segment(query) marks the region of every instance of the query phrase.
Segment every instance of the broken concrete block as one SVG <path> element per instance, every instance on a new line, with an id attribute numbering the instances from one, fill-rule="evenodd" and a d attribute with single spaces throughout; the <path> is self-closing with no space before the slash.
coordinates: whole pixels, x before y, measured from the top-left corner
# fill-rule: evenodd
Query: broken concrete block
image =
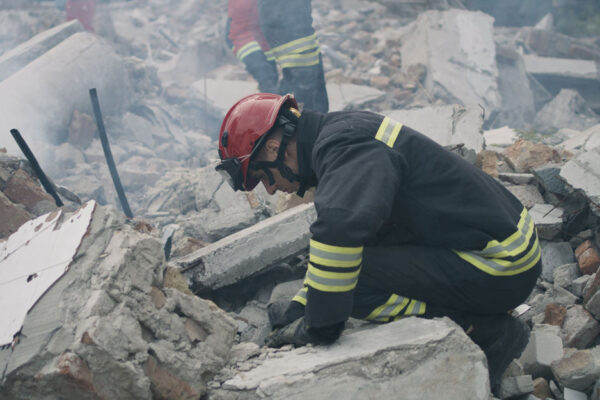
<path id="1" fill-rule="evenodd" d="M 570 194 L 563 180 L 559 178 L 561 167 L 561 165 L 555 164 L 547 164 L 545 165 L 534 169 L 533 172 L 536 177 L 538 181 L 545 190 L 553 194 L 564 196 L 568 196 Z"/>
<path id="2" fill-rule="evenodd" d="M 536 80 L 549 92 L 555 95 L 559 93 L 565 87 L 577 90 L 586 100 L 591 108 L 597 109 L 600 101 L 600 81 L 598 81 L 599 71 L 597 63 L 592 60 L 586 60 L 567 58 L 541 57 L 531 54 L 523 56 L 527 72 L 533 75 Z"/>
<path id="3" fill-rule="evenodd" d="M 541 194 L 536 185 L 506 185 L 506 187 L 527 209 L 531 209 L 535 204 L 543 204 L 544 200 Z"/>
<path id="4" fill-rule="evenodd" d="M 564 127 L 568 127 L 573 129 L 584 130 L 600 122 L 600 116 L 593 111 L 588 105 L 585 100 L 577 91 L 570 89 L 562 89 L 558 95 L 551 101 L 544 106 L 536 115 L 534 122 L 537 129 L 544 132 L 551 131 Z"/>
<path id="5" fill-rule="evenodd" d="M 563 391 L 564 400 L 588 400 L 588 397 L 586 393 L 579 391 L 566 387 L 565 387 Z"/>
<path id="6" fill-rule="evenodd" d="M 599 125 L 595 125 L 581 132 L 577 132 L 571 136 L 566 140 L 559 145 L 560 148 L 573 153 L 577 153 L 581 151 L 589 151 L 598 146 L 600 139 L 600 123 Z"/>
<path id="7" fill-rule="evenodd" d="M 500 127 L 507 124 L 514 128 L 519 128 L 524 129 L 529 127 L 531 122 L 535 116 L 535 99 L 522 55 L 515 47 L 503 46 L 496 41 L 496 62 L 498 70 L 498 86 L 501 99 L 501 107 L 496 112 L 492 111 L 495 115 L 491 115 L 489 119 L 492 123 L 491 127 Z M 498 145 L 504 147 L 508 146 L 517 139 L 507 131 L 506 134 L 506 139 L 513 137 L 511 142 L 506 141 Z M 500 129 L 510 130 L 510 128 L 505 127 Z M 488 145 L 493 144 L 485 139 Z"/>
<path id="8" fill-rule="evenodd" d="M 550 204 L 536 204 L 528 211 L 533 219 L 536 226 L 539 239 L 552 240 L 562 232 L 563 216 L 564 212 L 562 208 L 556 207 Z"/>
<path id="9" fill-rule="evenodd" d="M 427 398 L 464 398 L 487 399 L 491 397 L 484 353 L 471 342 L 461 329 L 448 319 L 434 320 L 408 318 L 398 321 L 344 335 L 336 342 L 329 346 L 304 347 L 290 350 L 269 351 L 266 356 L 252 359 L 233 368 L 230 378 L 222 382 L 214 382 L 217 388 L 210 393 L 210 397 L 219 400 L 238 398 L 253 399 L 268 398 L 279 399 L 310 398 L 316 400 L 338 398 L 387 398 L 392 393 L 402 393 L 402 399 L 413 400 Z"/>
<path id="10" fill-rule="evenodd" d="M 586 294 L 586 298 L 584 300 L 584 305 L 585 309 L 589 311 L 596 319 L 600 319 L 600 289 L 593 292 L 591 290 Z"/>
<path id="11" fill-rule="evenodd" d="M 5 79 L 49 50 L 73 34 L 83 31 L 83 27 L 78 20 L 73 20 L 59 25 L 40 33 L 27 41 L 8 51 L 0 56 L 0 81 Z"/>
<path id="12" fill-rule="evenodd" d="M 553 273 L 555 268 L 567 264 L 571 264 L 575 262 L 573 250 L 568 242 L 550 242 L 541 240 L 540 243 L 542 250 L 542 272 L 541 276 L 545 281 L 553 282 Z"/>
<path id="13" fill-rule="evenodd" d="M 505 150 L 503 154 L 516 172 L 531 172 L 537 168 L 552 162 L 560 162 L 560 156 L 556 150 L 551 147 L 541 143 L 534 143 L 526 140 L 520 139 Z"/>
<path id="14" fill-rule="evenodd" d="M 584 349 L 594 342 L 600 332 L 600 324 L 595 320 L 593 316 L 580 305 L 575 305 L 568 308 L 562 327 L 561 335 L 565 346 L 571 348 Z"/>
<path id="15" fill-rule="evenodd" d="M 567 162 L 561 169 L 560 176 L 570 187 L 582 193 L 590 202 L 590 208 L 596 215 L 600 215 L 600 210 L 597 205 L 600 204 L 600 147 L 596 149 L 578 154 L 575 158 Z"/>
<path id="16" fill-rule="evenodd" d="M 498 176 L 501 181 L 508 182 L 515 185 L 527 185 L 534 184 L 536 181 L 534 175 L 529 173 L 519 173 L 501 172 Z"/>
<path id="17" fill-rule="evenodd" d="M 554 285 L 572 291 L 571 287 L 574 280 L 582 275 L 576 262 L 571 264 L 567 264 L 558 267 L 554 269 L 553 274 L 553 279 Z"/>
<path id="18" fill-rule="evenodd" d="M 560 384 L 566 387 L 580 391 L 585 391 L 591 387 L 600 376 L 600 363 L 598 359 L 599 347 L 593 349 L 577 350 L 565 355 L 564 357 L 552 362 L 552 372 Z"/>
<path id="19" fill-rule="evenodd" d="M 237 283 L 248 277 L 265 271 L 275 263 L 298 252 L 307 247 L 310 234 L 309 227 L 316 217 L 316 213 L 313 204 L 301 205 L 264 220 L 250 227 L 226 237 L 182 258 L 173 261 L 182 271 L 189 281 L 191 289 L 195 292 L 210 291 Z"/>
<path id="20" fill-rule="evenodd" d="M 138 231 L 118 213 L 108 208 L 96 207 L 79 241 L 61 237 L 61 243 L 77 245 L 75 255 L 67 270 L 60 264 L 63 276 L 50 287 L 29 311 L 23 324 L 19 341 L 8 354 L 4 350 L 0 362 L 7 356 L 8 360 L 2 372 L 2 393 L 9 397 L 37 399 L 58 398 L 116 398 L 147 399 L 157 395 L 199 398 L 206 394 L 206 377 L 211 376 L 221 369 L 229 357 L 236 330 L 233 320 L 211 302 L 168 288 L 161 288 L 165 266 L 163 248 L 156 237 Z M 156 292 L 159 288 L 164 296 L 162 307 L 156 308 Z M 48 255 L 36 250 L 35 256 L 48 261 Z M 50 253 L 58 247 L 51 241 L 47 241 Z M 56 232 L 50 230 L 47 234 L 54 236 Z M 0 263 L 1 269 L 9 258 Z"/>
<path id="21" fill-rule="evenodd" d="M 522 375 L 524 376 L 511 377 L 503 378 L 500 384 L 500 387 L 495 394 L 502 399 L 505 399 L 517 396 L 528 394 L 533 392 L 534 388 L 532 377 L 529 375 Z"/>
<path id="22" fill-rule="evenodd" d="M 571 292 L 577 296 L 579 297 L 583 297 L 584 295 L 584 290 L 590 281 L 594 279 L 594 275 L 583 275 L 573 280 L 571 286 Z"/>
<path id="23" fill-rule="evenodd" d="M 238 333 L 241 341 L 246 342 L 252 342 L 258 345 L 263 345 L 271 330 L 267 313 L 266 304 L 251 300 L 235 317 L 238 323 Z"/>
<path id="24" fill-rule="evenodd" d="M 519 359 L 523 364 L 525 372 L 536 378 L 539 377 L 551 378 L 551 373 L 550 366 L 553 361 L 563 358 L 563 344 L 559 335 L 560 331 L 560 327 L 549 325 L 536 325 L 532 331 L 529 342 Z"/>
<path id="25" fill-rule="evenodd" d="M 449 105 L 406 110 L 395 110 L 385 111 L 384 114 L 397 121 L 420 132 L 435 141 L 440 145 L 445 146 L 462 143 L 467 148 L 479 153 L 483 148 L 484 139 L 482 133 L 483 117 L 480 109 L 466 107 L 455 105 Z"/>
<path id="26" fill-rule="evenodd" d="M 401 56 L 403 69 L 418 63 L 425 64 L 427 71 L 424 86 L 434 97 L 442 99 L 447 103 L 456 103 L 474 107 L 480 104 L 487 110 L 493 110 L 499 108 L 501 101 L 498 89 L 498 73 L 493 32 L 493 18 L 481 12 L 473 12 L 456 9 L 445 11 L 426 11 L 407 27 L 402 39 Z M 456 62 L 458 56 L 460 63 Z"/>
<path id="27" fill-rule="evenodd" d="M 97 88 L 103 114 L 108 115 L 121 111 L 128 105 L 132 98 L 129 88 L 129 75 L 121 58 L 116 55 L 110 46 L 99 37 L 88 32 L 81 32 L 72 35 L 0 83 L 0 131 L 7 132 L 11 129 L 18 128 L 32 149 L 36 154 L 36 141 L 42 141 L 57 144 L 66 141 L 69 123 L 74 110 L 91 113 L 89 94 L 89 88 Z M 16 154 L 17 147 L 3 134 L 0 144 Z"/>

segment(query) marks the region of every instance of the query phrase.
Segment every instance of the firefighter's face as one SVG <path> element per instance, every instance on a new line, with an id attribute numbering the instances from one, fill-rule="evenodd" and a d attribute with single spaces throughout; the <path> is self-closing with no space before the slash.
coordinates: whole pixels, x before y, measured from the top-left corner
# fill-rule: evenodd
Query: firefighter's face
<path id="1" fill-rule="evenodd" d="M 299 182 L 291 182 L 282 176 L 278 168 L 268 168 L 273 177 L 273 183 L 271 183 L 266 173 L 262 170 L 252 170 L 249 172 L 254 177 L 262 182 L 267 192 L 272 195 L 279 191 L 290 193 L 294 193 L 298 191 L 300 186 Z M 256 161 L 268 161 L 272 162 L 276 160 L 280 144 L 280 138 L 276 137 L 267 139 L 262 150 L 256 157 Z M 296 142 L 292 139 L 286 147 L 284 162 L 292 171 L 293 173 L 298 174 L 298 165 L 296 149 Z"/>

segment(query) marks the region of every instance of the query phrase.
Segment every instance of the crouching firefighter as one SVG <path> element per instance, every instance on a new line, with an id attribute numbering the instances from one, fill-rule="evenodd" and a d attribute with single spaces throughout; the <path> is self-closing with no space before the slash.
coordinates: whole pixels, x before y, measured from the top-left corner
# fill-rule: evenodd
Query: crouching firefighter
<path id="1" fill-rule="evenodd" d="M 533 220 L 520 202 L 496 180 L 420 133 L 388 117 L 361 111 L 321 113 L 304 109 L 301 115 L 294 97 L 260 93 L 244 97 L 229 110 L 222 124 L 219 137 L 220 164 L 216 167 L 235 190 L 250 191 L 261 182 L 270 194 L 280 191 L 302 195 L 307 188 L 316 186 L 314 202 L 318 217 L 311 226 L 310 253 L 303 289 L 284 306 L 273 303 L 268 311 L 273 329 L 267 344 L 276 347 L 289 343 L 299 346 L 309 343 L 326 344 L 337 340 L 349 316 L 383 324 L 409 316 L 429 318 L 447 316 L 457 322 L 483 350 L 487 356 L 492 388 L 497 384 L 510 361 L 519 356 L 528 340 L 529 327 L 508 313 L 528 297 L 541 271 L 540 248 Z"/>

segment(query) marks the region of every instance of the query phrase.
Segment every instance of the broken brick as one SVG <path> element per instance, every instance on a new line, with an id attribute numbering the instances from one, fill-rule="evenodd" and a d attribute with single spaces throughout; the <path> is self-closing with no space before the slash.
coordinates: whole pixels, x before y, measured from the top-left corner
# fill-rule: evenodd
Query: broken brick
<path id="1" fill-rule="evenodd" d="M 7 197 L 13 202 L 19 204 L 23 204 L 29 212 L 36 215 L 40 215 L 45 213 L 56 207 L 54 199 L 42 189 L 39 183 L 23 170 L 17 170 L 8 182 L 4 192 Z M 43 201 L 47 204 L 40 205 Z"/>
<path id="2" fill-rule="evenodd" d="M 578 258 L 579 267 L 582 273 L 585 274 L 590 275 L 595 273 L 600 265 L 600 255 L 598 254 L 598 250 L 594 247 L 590 247 L 582 252 Z"/>
<path id="3" fill-rule="evenodd" d="M 545 324 L 558 326 L 562 326 L 564 320 L 567 313 L 567 308 L 563 306 L 558 304 L 553 303 L 547 305 L 545 309 L 545 314 L 543 322 Z"/>
<path id="4" fill-rule="evenodd" d="M 591 247 L 593 247 L 593 243 L 590 239 L 586 240 L 577 247 L 574 252 L 576 258 L 579 258 L 581 254 Z"/>
<path id="5" fill-rule="evenodd" d="M 157 361 L 153 356 L 149 356 L 144 366 L 144 370 L 152 384 L 152 389 L 156 398 L 168 400 L 183 399 L 197 399 L 201 396 L 188 383 L 167 370 L 161 367 Z"/>
<path id="6" fill-rule="evenodd" d="M 3 215 L 0 219 L 0 237 L 6 237 L 15 232 L 24 223 L 33 218 L 33 216 L 20 206 L 12 202 L 0 191 L 0 215 Z"/>

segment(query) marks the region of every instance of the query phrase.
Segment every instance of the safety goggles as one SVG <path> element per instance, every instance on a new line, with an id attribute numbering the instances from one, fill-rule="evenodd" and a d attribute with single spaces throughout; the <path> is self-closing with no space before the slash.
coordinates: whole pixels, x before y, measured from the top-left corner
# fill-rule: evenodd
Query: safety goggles
<path id="1" fill-rule="evenodd" d="M 246 182 L 244 182 L 244 176 L 242 168 L 242 163 L 239 158 L 229 158 L 222 161 L 215 169 L 231 187 L 234 191 L 241 190 L 251 190 L 260 182 L 249 174 L 246 178 Z"/>

